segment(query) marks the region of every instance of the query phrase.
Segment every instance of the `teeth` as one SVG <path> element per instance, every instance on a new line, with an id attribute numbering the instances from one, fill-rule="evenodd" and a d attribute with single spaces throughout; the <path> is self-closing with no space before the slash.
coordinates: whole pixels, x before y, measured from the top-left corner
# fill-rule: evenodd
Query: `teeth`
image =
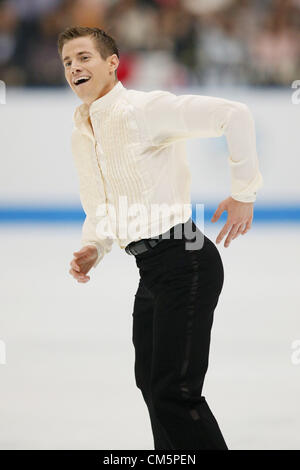
<path id="1" fill-rule="evenodd" d="M 80 81 L 84 79 L 85 80 L 87 80 L 91 77 L 85 76 L 81 76 L 74 80 L 74 84 L 77 85 Z"/>

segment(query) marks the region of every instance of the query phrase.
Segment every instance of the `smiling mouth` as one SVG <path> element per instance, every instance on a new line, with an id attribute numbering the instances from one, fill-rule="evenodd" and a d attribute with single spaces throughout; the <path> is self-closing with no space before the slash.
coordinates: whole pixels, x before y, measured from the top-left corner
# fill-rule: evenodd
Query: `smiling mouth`
<path id="1" fill-rule="evenodd" d="M 91 77 L 87 78 L 80 78 L 75 82 L 74 83 L 75 86 L 77 87 L 89 81 Z"/>

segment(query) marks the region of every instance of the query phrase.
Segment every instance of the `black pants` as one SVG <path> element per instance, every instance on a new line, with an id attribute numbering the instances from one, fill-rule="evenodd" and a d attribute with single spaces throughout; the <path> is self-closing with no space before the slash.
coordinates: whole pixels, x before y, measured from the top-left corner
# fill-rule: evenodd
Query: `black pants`
<path id="1" fill-rule="evenodd" d="M 201 232 L 191 219 L 185 224 L 180 224 L 184 233 L 184 225 L 189 223 L 193 231 L 197 231 L 197 238 L 202 237 L 203 247 L 195 250 L 186 248 L 186 236 L 174 240 L 174 226 L 170 232 L 171 239 L 165 239 L 150 251 L 134 256 L 140 275 L 139 285 L 134 299 L 132 340 L 135 348 L 135 362 L 134 369 L 136 384 L 141 391 L 149 412 L 155 449 L 224 450 L 228 449 L 217 422 L 201 392 L 208 365 L 210 338 L 214 312 L 223 286 L 224 277 L 223 264 L 217 246 Z"/>

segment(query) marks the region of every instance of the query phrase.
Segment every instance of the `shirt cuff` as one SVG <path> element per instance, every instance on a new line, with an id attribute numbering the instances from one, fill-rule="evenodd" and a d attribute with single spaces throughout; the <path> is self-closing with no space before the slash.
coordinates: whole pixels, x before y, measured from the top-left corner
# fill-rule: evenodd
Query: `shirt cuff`
<path id="1" fill-rule="evenodd" d="M 240 202 L 246 202 L 244 203 L 255 202 L 256 200 L 256 192 L 251 195 L 245 196 L 241 196 L 233 194 L 231 194 L 231 197 L 236 200 Z"/>

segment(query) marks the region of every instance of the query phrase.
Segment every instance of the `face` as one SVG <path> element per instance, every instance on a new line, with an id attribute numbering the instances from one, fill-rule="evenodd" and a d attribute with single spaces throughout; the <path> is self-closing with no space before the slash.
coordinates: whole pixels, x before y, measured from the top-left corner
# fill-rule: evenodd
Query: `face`
<path id="1" fill-rule="evenodd" d="M 65 77 L 70 87 L 83 102 L 89 105 L 94 101 L 108 92 L 115 84 L 115 71 L 119 65 L 119 60 L 116 54 L 111 55 L 104 60 L 96 48 L 93 37 L 86 36 L 72 39 L 66 42 L 62 49 L 62 58 L 64 66 Z"/>

